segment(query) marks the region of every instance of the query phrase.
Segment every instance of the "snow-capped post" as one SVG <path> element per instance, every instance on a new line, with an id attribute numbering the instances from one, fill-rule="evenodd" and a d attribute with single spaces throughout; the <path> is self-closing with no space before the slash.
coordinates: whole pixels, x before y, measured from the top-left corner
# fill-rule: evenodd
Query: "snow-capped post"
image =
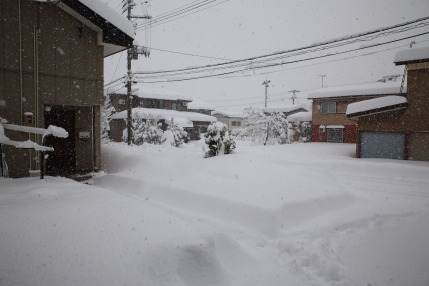
<path id="1" fill-rule="evenodd" d="M 220 154 L 230 154 L 236 148 L 236 144 L 232 137 L 230 137 L 227 125 L 221 122 L 215 122 L 208 126 L 207 133 L 203 136 L 205 136 L 205 142 L 208 146 L 209 150 L 205 153 L 204 157 L 207 158 L 216 156 Z"/>

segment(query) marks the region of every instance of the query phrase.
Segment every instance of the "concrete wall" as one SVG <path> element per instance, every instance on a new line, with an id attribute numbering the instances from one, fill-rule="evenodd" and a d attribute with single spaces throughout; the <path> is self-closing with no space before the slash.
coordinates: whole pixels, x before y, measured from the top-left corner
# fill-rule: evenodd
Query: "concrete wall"
<path id="1" fill-rule="evenodd" d="M 96 156 L 92 162 L 85 162 L 81 160 L 78 164 L 78 171 L 85 171 L 93 168 L 94 162 L 100 161 L 100 140 L 99 123 L 93 123 L 92 107 L 95 107 L 95 116 L 99 115 L 99 107 L 102 103 L 103 89 L 103 47 L 97 44 L 97 33 L 90 29 L 51 3 L 39 3 L 28 0 L 21 0 L 21 9 L 19 10 L 18 1 L 2 0 L 0 4 L 0 67 L 0 116 L 7 119 L 11 123 L 21 125 L 23 112 L 34 112 L 37 127 L 44 127 L 43 115 L 45 106 L 71 106 L 79 113 L 83 113 L 80 128 L 93 131 L 94 137 L 91 144 L 77 144 L 77 156 L 86 158 L 91 150 Z M 13 164 L 9 164 L 11 177 L 19 177 L 26 176 L 30 168 L 37 168 L 37 162 L 32 162 L 25 153 L 11 148 L 7 148 L 7 156 Z M 7 135 L 15 140 L 28 140 L 28 134 L 7 131 Z M 21 17 L 22 37 L 19 32 L 19 21 Z M 39 143 L 41 138 L 36 138 Z M 20 44 L 22 48 L 20 53 Z"/>

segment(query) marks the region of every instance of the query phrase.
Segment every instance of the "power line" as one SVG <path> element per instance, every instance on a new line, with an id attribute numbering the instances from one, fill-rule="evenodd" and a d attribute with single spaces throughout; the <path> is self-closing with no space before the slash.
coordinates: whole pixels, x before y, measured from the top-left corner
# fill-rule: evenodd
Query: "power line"
<path id="1" fill-rule="evenodd" d="M 174 82 L 185 81 L 199 79 L 214 77 L 236 73 L 245 71 L 261 69 L 274 67 L 275 66 L 291 64 L 301 62 L 313 60 L 328 57 L 334 56 L 346 53 L 353 52 L 366 49 L 375 47 L 392 43 L 412 38 L 424 35 L 429 34 L 429 32 L 419 34 L 415 35 L 382 43 L 375 44 L 350 50 L 339 52 L 335 54 L 327 54 L 319 56 L 316 56 L 304 59 L 297 60 L 286 62 L 277 63 L 269 64 L 262 66 L 248 68 L 215 74 L 181 79 L 160 80 L 158 81 L 141 81 L 139 82 L 150 83 Z"/>
<path id="2" fill-rule="evenodd" d="M 333 40 L 328 41 L 289 50 L 277 52 L 269 54 L 253 57 L 237 60 L 216 64 L 194 67 L 172 70 L 163 71 L 141 72 L 137 72 L 137 74 L 143 74 L 147 75 L 152 74 L 157 74 L 179 72 L 183 72 L 193 70 L 207 69 L 220 67 L 238 63 L 251 62 L 260 59 L 297 52 L 326 46 L 343 42 L 345 43 L 335 46 L 340 46 L 350 44 L 348 41 L 370 36 L 376 34 L 389 34 L 393 32 L 387 32 L 394 29 L 395 29 L 404 27 L 424 21 L 429 19 L 429 17 L 424 17 L 411 21 L 399 24 L 385 28 L 373 30 L 368 32 L 357 34 L 339 39 Z M 415 26 L 405 30 L 416 29 L 422 26 Z M 404 30 L 401 31 L 395 31 L 392 33 L 404 32 Z M 429 25 L 429 23 L 424 23 L 423 26 Z"/>
<path id="3" fill-rule="evenodd" d="M 171 21 L 182 18 L 207 9 L 218 5 L 229 0 L 227 0 L 212 6 L 202 9 L 198 9 L 211 4 L 220 0 L 205 0 L 199 2 L 195 1 L 188 5 L 181 6 L 185 8 L 177 9 L 173 10 L 144 23 L 137 25 L 137 30 L 147 27 L 153 27 L 170 22 Z M 197 4 L 191 4 L 195 2 Z"/>
<path id="4" fill-rule="evenodd" d="M 184 55 L 189 56 L 205 58 L 211 59 L 224 60 L 232 60 L 230 59 L 222 58 L 207 56 L 193 54 L 180 52 L 167 50 L 155 48 L 151 47 L 152 50 L 155 50 L 165 52 L 171 53 Z"/>

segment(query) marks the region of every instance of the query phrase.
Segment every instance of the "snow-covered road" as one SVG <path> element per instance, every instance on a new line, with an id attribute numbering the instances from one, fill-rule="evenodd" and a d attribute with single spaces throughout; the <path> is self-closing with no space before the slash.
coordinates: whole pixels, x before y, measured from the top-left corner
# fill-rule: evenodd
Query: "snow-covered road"
<path id="1" fill-rule="evenodd" d="M 272 146 L 252 146 L 247 142 L 239 142 L 235 154 L 204 159 L 200 141 L 180 148 L 147 145 L 130 147 L 120 144 L 104 145 L 104 174 L 95 178 L 92 187 L 60 178 L 34 179 L 0 179 L 0 285 L 366 285 L 429 285 L 429 246 L 429 163 L 387 160 L 366 160 L 353 158 L 355 145 L 313 143 Z"/>

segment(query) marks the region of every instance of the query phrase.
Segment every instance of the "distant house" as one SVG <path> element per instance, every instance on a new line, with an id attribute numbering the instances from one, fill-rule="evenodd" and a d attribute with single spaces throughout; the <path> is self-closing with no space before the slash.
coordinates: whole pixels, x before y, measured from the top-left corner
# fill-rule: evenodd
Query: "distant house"
<path id="1" fill-rule="evenodd" d="M 296 105 L 287 105 L 274 107 L 270 107 L 265 109 L 266 112 L 281 112 L 286 117 L 293 114 L 300 112 L 306 112 L 309 110 L 303 105 L 298 104 Z"/>
<path id="2" fill-rule="evenodd" d="M 366 85 L 360 85 L 328 88 L 324 88 L 309 94 L 307 98 L 313 101 L 312 108 L 312 142 L 357 143 L 357 126 L 356 122 L 346 117 L 346 110 L 348 105 L 352 103 L 389 95 L 397 95 L 400 90 L 400 83 L 378 83 Z"/>
<path id="3" fill-rule="evenodd" d="M 184 111 L 188 110 L 187 106 L 193 100 L 188 97 L 172 91 L 168 91 L 160 89 L 147 89 L 137 85 L 133 86 L 132 95 L 132 108 L 151 108 Z M 115 108 L 116 112 L 120 112 L 127 109 L 126 108 L 127 91 L 126 87 L 121 89 L 110 93 L 108 95 L 110 99 L 111 105 Z"/>
<path id="4" fill-rule="evenodd" d="M 394 96 L 369 100 L 349 105 L 347 109 L 347 117 L 357 121 L 358 125 L 357 157 L 366 158 L 382 158 L 429 161 L 429 50 L 429 46 L 417 47 L 398 52 L 395 57 L 394 61 L 396 65 L 406 65 L 408 90 L 406 95 L 398 94 Z"/>
<path id="5" fill-rule="evenodd" d="M 215 109 L 208 104 L 206 103 L 195 101 L 193 101 L 188 104 L 188 111 L 190 111 L 208 115 L 211 115 L 212 113 Z"/>
<path id="6" fill-rule="evenodd" d="M 68 176 L 85 173 L 100 169 L 101 150 L 100 135 L 100 107 L 103 101 L 103 62 L 104 58 L 132 46 L 134 35 L 133 24 L 98 0 L 80 0 L 42 1 L 20 0 L 22 1 L 0 1 L 0 71 L 0 117 L 5 118 L 11 125 L 24 125 L 32 127 L 44 128 L 53 125 L 64 128 L 70 135 L 66 138 L 47 137 L 42 143 L 42 136 L 21 131 L 6 129 L 4 134 L 12 140 L 21 141 L 30 139 L 37 144 L 53 147 L 46 162 L 46 171 L 48 175 Z M 40 170 L 39 152 L 4 146 L 3 150 L 11 177 L 24 177 L 35 171 Z"/>
<path id="7" fill-rule="evenodd" d="M 168 91 L 160 89 L 153 89 L 139 88 L 138 86 L 133 90 L 132 111 L 133 119 L 137 116 L 145 120 L 153 119 L 162 124 L 162 129 L 165 130 L 174 123 L 183 128 L 188 134 L 190 140 L 198 140 L 201 134 L 206 132 L 209 125 L 217 119 L 210 115 L 193 112 L 188 112 L 188 105 L 192 102 L 191 98 L 185 96 L 172 91 Z M 110 129 L 109 138 L 114 141 L 119 142 L 123 141 L 123 133 L 126 128 L 126 120 L 127 115 L 126 106 L 126 89 L 123 89 L 109 94 L 110 100 L 117 113 L 113 115 L 110 124 Z"/>
<path id="8" fill-rule="evenodd" d="M 226 124 L 229 130 L 231 131 L 238 128 L 243 128 L 244 126 L 244 120 L 246 116 L 245 114 L 233 113 L 218 111 L 213 111 L 212 114 L 214 116 L 218 119 L 216 120 Z"/>

